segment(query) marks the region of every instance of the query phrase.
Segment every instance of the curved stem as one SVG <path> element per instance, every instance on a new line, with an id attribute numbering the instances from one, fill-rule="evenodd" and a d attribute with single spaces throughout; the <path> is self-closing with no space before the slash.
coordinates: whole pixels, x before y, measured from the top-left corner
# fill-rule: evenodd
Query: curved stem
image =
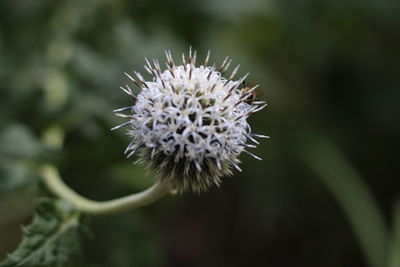
<path id="1" fill-rule="evenodd" d="M 106 201 L 95 201 L 84 198 L 69 188 L 62 180 L 56 167 L 47 164 L 40 167 L 39 172 L 43 181 L 52 192 L 59 197 L 69 202 L 79 210 L 86 213 L 96 215 L 102 215 L 126 211 L 145 206 L 157 200 L 169 192 L 170 189 L 166 182 L 159 181 L 149 188 L 141 192 L 114 200 Z"/>
<path id="2" fill-rule="evenodd" d="M 330 141 L 323 136 L 315 132 L 310 131 L 305 133 L 298 141 L 297 153 L 302 159 L 318 176 L 338 202 L 349 221 L 364 253 L 368 262 L 370 267 L 378 267 L 385 266 L 389 236 L 387 226 L 382 213 L 372 194 L 360 175 L 354 169 L 348 162 L 345 157 Z"/>
<path id="3" fill-rule="evenodd" d="M 389 251 L 388 267 L 400 267 L 400 199 L 398 199 L 395 204 L 393 215 L 393 228 L 390 242 Z"/>

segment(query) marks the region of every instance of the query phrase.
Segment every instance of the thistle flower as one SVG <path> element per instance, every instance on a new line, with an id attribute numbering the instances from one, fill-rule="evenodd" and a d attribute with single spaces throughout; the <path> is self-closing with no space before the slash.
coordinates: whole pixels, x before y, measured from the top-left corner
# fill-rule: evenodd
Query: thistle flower
<path id="1" fill-rule="evenodd" d="M 222 177 L 232 175 L 232 167 L 240 171 L 238 155 L 244 152 L 257 159 L 262 160 L 247 150 L 256 146 L 246 142 L 260 143 L 254 138 L 268 138 L 268 136 L 253 134 L 247 121 L 249 116 L 261 110 L 266 106 L 265 102 L 251 100 L 257 87 L 243 89 L 242 85 L 248 74 L 236 80 L 234 78 L 240 66 L 237 66 L 227 78 L 224 76 L 232 60 L 226 58 L 220 67 L 208 66 L 210 53 L 208 53 L 203 64 L 196 66 L 196 52 L 190 49 L 188 59 L 182 53 L 182 64 L 175 65 L 170 51 L 166 51 L 166 69 L 162 70 L 158 60 L 153 60 L 153 65 L 146 59 L 145 69 L 153 78 L 147 82 L 140 73 L 134 72 L 137 79 L 126 73 L 127 77 L 142 90 L 136 97 L 129 85 L 120 88 L 135 100 L 135 105 L 115 110 L 117 116 L 127 118 L 128 121 L 113 128 L 112 130 L 126 126 L 130 127 L 128 134 L 132 139 L 125 151 L 128 157 L 138 153 L 138 163 L 147 163 L 158 175 L 158 179 L 166 179 L 177 192 L 190 192 L 199 193 L 205 191 L 213 185 L 220 186 Z"/>

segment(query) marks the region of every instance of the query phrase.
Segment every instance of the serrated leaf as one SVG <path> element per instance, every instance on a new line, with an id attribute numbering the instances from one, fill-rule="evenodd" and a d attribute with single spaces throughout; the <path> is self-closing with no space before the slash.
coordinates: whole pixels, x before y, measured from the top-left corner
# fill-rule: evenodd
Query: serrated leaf
<path id="1" fill-rule="evenodd" d="M 0 265 L 0 267 L 57 267 L 62 266 L 73 256 L 79 253 L 81 247 L 79 242 L 81 238 L 85 233 L 85 228 L 81 223 L 80 213 L 76 210 L 68 203 L 59 199 L 44 198 L 40 200 L 31 224 L 23 229 L 23 237 L 22 241 L 16 250 L 7 257 Z"/>

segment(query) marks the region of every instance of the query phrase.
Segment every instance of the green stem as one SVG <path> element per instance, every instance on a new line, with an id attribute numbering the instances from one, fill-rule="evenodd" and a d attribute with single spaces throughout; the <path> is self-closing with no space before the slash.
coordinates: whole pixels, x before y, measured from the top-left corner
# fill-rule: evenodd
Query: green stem
<path id="1" fill-rule="evenodd" d="M 151 187 L 144 191 L 114 200 L 100 202 L 87 199 L 81 196 L 69 188 L 62 180 L 57 169 L 53 166 L 48 164 L 40 167 L 39 172 L 43 181 L 52 192 L 59 197 L 69 202 L 82 212 L 94 215 L 102 215 L 121 212 L 131 210 L 145 206 L 157 200 L 169 192 L 170 188 L 167 184 L 161 181 L 157 182 Z"/>
<path id="2" fill-rule="evenodd" d="M 157 200 L 168 193 L 171 189 L 167 183 L 160 180 L 144 191 L 120 198 L 108 201 L 94 201 L 83 197 L 67 186 L 62 180 L 56 167 L 50 164 L 46 164 L 39 167 L 39 174 L 46 185 L 55 195 L 69 202 L 82 212 L 95 215 L 102 215 L 121 212 L 131 210 L 145 206 Z M 46 130 L 43 135 L 43 141 L 49 148 L 58 150 L 62 149 L 65 134 L 61 127 L 54 125 Z"/>
<path id="3" fill-rule="evenodd" d="M 318 176 L 338 202 L 349 221 L 363 251 L 367 261 L 371 267 L 380 267 L 384 266 L 387 258 L 388 240 L 388 230 L 382 214 L 369 189 L 360 176 L 348 162 L 339 150 L 328 140 L 321 135 L 309 132 L 299 141 L 298 154 L 304 161 Z"/>

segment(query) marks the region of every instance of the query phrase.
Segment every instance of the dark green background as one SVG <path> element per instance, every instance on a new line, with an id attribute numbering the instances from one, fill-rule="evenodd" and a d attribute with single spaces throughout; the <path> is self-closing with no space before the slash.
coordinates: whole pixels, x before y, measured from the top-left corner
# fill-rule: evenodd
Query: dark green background
<path id="1" fill-rule="evenodd" d="M 400 101 L 399 50 L 400 2 L 395 0 L 295 0 L 291 1 L 269 0 L 140 1 L 82 0 L 67 1 L 1 0 L 0 8 L 0 258 L 14 249 L 20 239 L 20 223 L 29 223 L 35 196 L 47 193 L 37 181 L 31 162 L 51 160 L 58 165 L 66 182 L 83 195 L 98 200 L 105 200 L 141 190 L 152 183 L 152 175 L 123 156 L 123 151 L 129 140 L 124 131 L 110 132 L 110 128 L 123 121 L 113 116 L 112 109 L 133 104 L 118 88 L 128 82 L 122 72 L 143 71 L 144 57 L 164 59 L 164 49 L 170 49 L 176 60 L 192 45 L 198 52 L 200 60 L 210 48 L 212 52 L 211 62 L 220 63 L 225 56 L 230 56 L 235 64 L 241 63 L 240 75 L 251 72 L 249 80 L 260 84 L 268 108 L 253 116 L 250 121 L 254 132 L 270 135 L 272 139 L 263 142 L 254 152 L 263 158 L 262 162 L 241 155 L 243 172 L 226 179 L 221 188 L 214 188 L 207 194 L 168 197 L 146 208 L 125 214 L 91 219 L 93 235 L 85 244 L 83 255 L 73 260 L 70 266 L 305 266 L 310 267 L 367 266 L 367 261 L 348 218 L 337 200 L 313 168 L 329 169 L 333 179 L 345 180 L 343 185 L 356 199 L 350 209 L 355 213 L 364 208 L 340 171 L 340 162 L 317 143 L 320 138 L 332 143 L 342 153 L 342 160 L 361 176 L 377 204 L 389 229 L 392 225 L 394 204 L 399 194 Z M 41 142 L 41 135 L 50 125 L 57 125 L 66 131 L 64 149 L 60 152 L 48 151 Z"/>

